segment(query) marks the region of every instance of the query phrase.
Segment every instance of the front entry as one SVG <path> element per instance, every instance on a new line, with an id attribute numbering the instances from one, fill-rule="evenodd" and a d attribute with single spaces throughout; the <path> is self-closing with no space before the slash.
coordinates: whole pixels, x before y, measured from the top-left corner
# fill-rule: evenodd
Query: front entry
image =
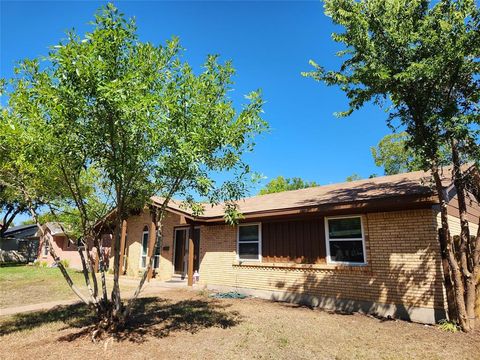
<path id="1" fill-rule="evenodd" d="M 190 228 L 175 228 L 174 249 L 174 272 L 177 274 L 186 275 L 188 268 L 188 256 L 189 238 Z M 194 256 L 194 271 L 198 271 L 199 267 L 199 254 L 200 232 L 200 228 L 196 227 L 194 230 L 194 236 L 193 240 L 195 245 L 194 247 L 195 251 Z"/>

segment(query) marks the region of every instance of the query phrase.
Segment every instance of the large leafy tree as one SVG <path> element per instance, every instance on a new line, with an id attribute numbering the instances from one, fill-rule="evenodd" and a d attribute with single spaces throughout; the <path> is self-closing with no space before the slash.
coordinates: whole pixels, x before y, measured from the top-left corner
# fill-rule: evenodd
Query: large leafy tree
<path id="1" fill-rule="evenodd" d="M 282 192 L 285 191 L 301 189 L 318 186 L 318 184 L 314 181 L 306 181 L 298 177 L 286 178 L 282 176 L 278 176 L 267 183 L 264 188 L 259 191 L 259 195 Z"/>
<path id="2" fill-rule="evenodd" d="M 390 175 L 407 172 L 422 170 L 422 159 L 418 156 L 413 148 L 409 146 L 411 139 L 409 135 L 404 131 L 398 133 L 394 133 L 384 136 L 376 146 L 371 148 L 371 152 L 376 166 L 383 167 L 386 175 Z M 438 163 L 445 166 L 451 163 L 451 149 L 448 147 L 440 147 L 438 155 Z"/>
<path id="3" fill-rule="evenodd" d="M 37 141 L 39 136 L 50 139 L 45 150 L 37 153 L 38 161 L 46 162 L 59 183 L 59 188 L 67 190 L 67 195 L 62 197 L 63 205 L 73 207 L 85 246 L 89 247 L 89 239 L 93 239 L 96 250 L 103 248 L 98 234 L 105 219 L 113 217 L 114 233 L 113 249 L 114 265 L 113 290 L 109 299 L 104 280 L 105 264 L 100 264 L 102 275 L 102 295 L 97 297 L 95 289 L 91 289 L 89 302 L 97 309 L 100 319 L 97 331 L 116 331 L 124 324 L 153 264 L 153 256 L 149 260 L 134 297 L 127 305 L 121 299 L 119 286 L 120 232 L 121 225 L 131 212 L 143 208 L 153 193 L 164 199 L 160 208 L 151 208 L 153 225 L 160 226 L 168 202 L 174 195 L 184 199 L 184 205 L 199 215 L 204 208 L 194 200 L 201 198 L 213 204 L 225 202 L 225 221 L 233 223 L 240 215 L 233 201 L 245 195 L 251 175 L 249 166 L 242 161 L 242 154 L 253 149 L 255 135 L 265 130 L 267 125 L 261 118 L 263 102 L 258 92 L 250 93 L 241 111 L 237 111 L 228 94 L 232 89 L 234 70 L 230 62 L 220 63 L 217 56 L 208 56 L 201 71 L 195 72 L 182 58 L 183 52 L 176 37 L 160 46 L 142 42 L 137 38 L 135 21 L 126 19 L 113 5 L 109 4 L 95 15 L 94 29 L 82 38 L 73 32 L 67 33 L 67 39 L 54 47 L 41 67 L 37 61 L 24 62 L 18 70 L 17 78 L 11 81 L 9 97 L 11 101 L 4 113 L 6 127 L 18 129 L 17 123 Z M 220 172 L 230 173 L 229 180 L 217 184 L 214 176 Z M 31 167 L 30 158 L 17 158 L 14 153 L 9 153 L 13 160 Z M 11 178 L 15 171 L 1 169 L 0 178 Z M 41 131 L 37 133 L 30 128 L 37 123 Z M 37 184 L 28 184 L 28 188 L 36 190 Z M 53 199 L 47 191 L 46 203 Z M 87 286 L 90 278 L 84 269 Z"/>
<path id="4" fill-rule="evenodd" d="M 420 161 L 416 158 L 415 153 L 412 149 L 407 146 L 409 138 L 408 134 L 405 131 L 400 133 L 395 133 L 387 135 L 381 139 L 377 146 L 370 149 L 376 166 L 384 167 L 383 168 L 386 175 L 391 175 L 406 172 L 421 170 L 421 166 Z"/>
<path id="5" fill-rule="evenodd" d="M 339 85 L 349 99 L 349 109 L 339 115 L 348 115 L 368 102 L 386 107 L 389 113 L 388 124 L 393 128 L 401 127 L 409 136 L 408 145 L 424 170 L 431 170 L 441 205 L 442 231 L 440 238 L 447 290 L 453 280 L 453 294 L 449 302 L 451 315 L 456 308 L 455 318 L 466 332 L 474 327 L 475 279 L 480 274 L 480 231 L 472 241 L 466 217 L 466 192 L 465 183 L 471 172 L 464 172 L 466 159 L 479 159 L 479 120 L 478 111 L 480 95 L 480 12 L 474 0 L 444 0 L 433 2 L 425 0 L 398 0 L 392 1 L 370 0 L 326 0 L 325 13 L 344 30 L 331 36 L 344 47 L 337 55 L 345 58 L 339 70 L 327 71 L 312 61 L 315 70 L 306 74 L 329 85 Z M 448 200 L 442 188 L 441 151 L 446 148 L 450 148 L 453 167 L 452 173 L 459 203 L 461 232 L 459 250 L 456 254 L 448 226 L 446 209 Z"/>
<path id="6" fill-rule="evenodd" d="M 16 216 L 27 211 L 27 207 L 23 200 L 23 197 L 12 189 L 4 185 L 0 185 L 0 215 L 1 213 L 0 222 L 0 238 L 4 237 L 5 233 L 12 224 Z"/>

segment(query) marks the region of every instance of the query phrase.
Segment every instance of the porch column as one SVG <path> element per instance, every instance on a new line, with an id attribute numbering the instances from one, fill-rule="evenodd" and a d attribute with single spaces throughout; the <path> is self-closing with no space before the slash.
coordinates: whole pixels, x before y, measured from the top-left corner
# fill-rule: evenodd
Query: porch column
<path id="1" fill-rule="evenodd" d="M 121 231 L 120 248 L 120 254 L 119 273 L 121 275 L 123 275 L 125 269 L 123 269 L 124 261 L 124 257 L 126 242 L 127 222 L 126 220 L 123 220 L 122 225 Z"/>
<path id="2" fill-rule="evenodd" d="M 192 286 L 193 284 L 194 261 L 194 254 L 195 250 L 194 247 L 195 247 L 193 239 L 194 233 L 194 222 L 190 223 L 189 233 L 189 237 L 188 242 L 189 240 L 188 253 L 188 286 Z"/>
<path id="3" fill-rule="evenodd" d="M 152 207 L 151 212 L 151 219 L 149 233 L 149 237 L 148 248 L 147 257 L 148 261 L 151 261 L 152 256 L 154 256 L 154 250 L 156 239 L 157 234 L 156 217 L 156 212 Z M 153 276 L 153 271 L 154 261 L 149 269 L 147 276 L 147 280 L 149 281 Z"/>

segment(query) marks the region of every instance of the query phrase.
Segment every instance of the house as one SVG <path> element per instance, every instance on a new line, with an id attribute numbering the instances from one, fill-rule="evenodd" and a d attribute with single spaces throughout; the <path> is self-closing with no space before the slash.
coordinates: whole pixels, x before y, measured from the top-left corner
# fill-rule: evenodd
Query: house
<path id="1" fill-rule="evenodd" d="M 0 250 L 9 251 L 17 251 L 24 257 L 26 262 L 35 260 L 39 243 L 39 238 L 36 234 L 37 230 L 37 226 L 34 224 L 27 225 L 22 225 L 8 228 L 5 232 L 3 238 L 0 238 Z"/>
<path id="2" fill-rule="evenodd" d="M 121 272 L 131 276 L 138 276 L 147 263 L 150 254 L 154 254 L 157 277 L 163 281 L 188 274 L 188 283 L 192 284 L 193 271 L 199 271 L 199 285 L 221 290 L 236 289 L 241 292 L 273 300 L 307 303 L 315 306 L 342 311 L 358 311 L 428 323 L 434 323 L 446 317 L 446 293 L 443 279 L 438 232 L 440 225 L 439 200 L 432 187 L 430 174 L 422 171 L 246 198 L 237 203 L 244 217 L 237 226 L 226 225 L 223 218 L 223 206 L 206 206 L 202 216 L 194 216 L 177 201 L 170 201 L 167 208 L 169 214 L 163 219 L 161 245 L 152 250 L 155 236 L 148 208 L 137 215 L 131 216 L 124 222 L 121 233 Z M 453 236 L 459 233 L 458 203 L 446 170 L 443 182 L 449 198 L 448 215 Z M 472 234 L 476 234 L 480 215 L 480 205 L 473 199 L 469 199 L 468 217 Z M 152 196 L 152 206 L 159 206 L 161 199 Z"/>
<path id="3" fill-rule="evenodd" d="M 37 255 L 37 261 L 46 262 L 47 266 L 51 266 L 55 264 L 55 261 L 50 253 L 49 242 L 54 248 L 55 253 L 61 260 L 65 260 L 70 268 L 81 270 L 82 266 L 81 259 L 78 253 L 78 249 L 77 242 L 66 235 L 63 228 L 59 223 L 53 222 L 49 222 L 42 225 L 45 236 L 40 236 L 40 240 L 39 249 Z M 110 249 L 111 235 L 105 234 L 103 237 L 103 243 L 105 256 L 107 260 L 110 255 Z M 97 260 L 96 251 L 90 243 L 92 259 Z M 50 241 L 46 241 L 47 237 Z"/>

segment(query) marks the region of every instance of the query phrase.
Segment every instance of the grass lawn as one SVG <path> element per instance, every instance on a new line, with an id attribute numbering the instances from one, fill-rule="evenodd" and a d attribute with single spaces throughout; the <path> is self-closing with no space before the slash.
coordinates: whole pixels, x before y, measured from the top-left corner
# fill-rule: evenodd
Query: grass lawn
<path id="1" fill-rule="evenodd" d="M 60 307 L 50 311 L 26 314 L 0 318 L 0 358 L 48 358 L 91 359 L 96 358 L 143 359 L 372 359 L 480 359 L 480 334 L 447 333 L 434 326 L 427 326 L 400 321 L 385 321 L 361 315 L 336 314 L 307 308 L 255 299 L 235 300 L 229 299 L 219 300 L 208 297 L 206 293 L 186 290 L 162 290 L 161 297 L 146 297 L 140 299 L 135 310 L 135 318 L 116 340 L 110 338 L 94 343 L 90 340 L 88 328 L 92 320 L 87 310 L 80 306 Z"/>
<path id="2" fill-rule="evenodd" d="M 43 303 L 58 300 L 68 300 L 77 298 L 67 284 L 58 268 L 41 268 L 21 265 L 23 266 L 12 266 L 0 267 L 0 309 L 5 308 L 39 303 Z M 88 294 L 83 275 L 81 272 L 69 269 L 69 273 L 77 287 L 86 295 Z"/>

